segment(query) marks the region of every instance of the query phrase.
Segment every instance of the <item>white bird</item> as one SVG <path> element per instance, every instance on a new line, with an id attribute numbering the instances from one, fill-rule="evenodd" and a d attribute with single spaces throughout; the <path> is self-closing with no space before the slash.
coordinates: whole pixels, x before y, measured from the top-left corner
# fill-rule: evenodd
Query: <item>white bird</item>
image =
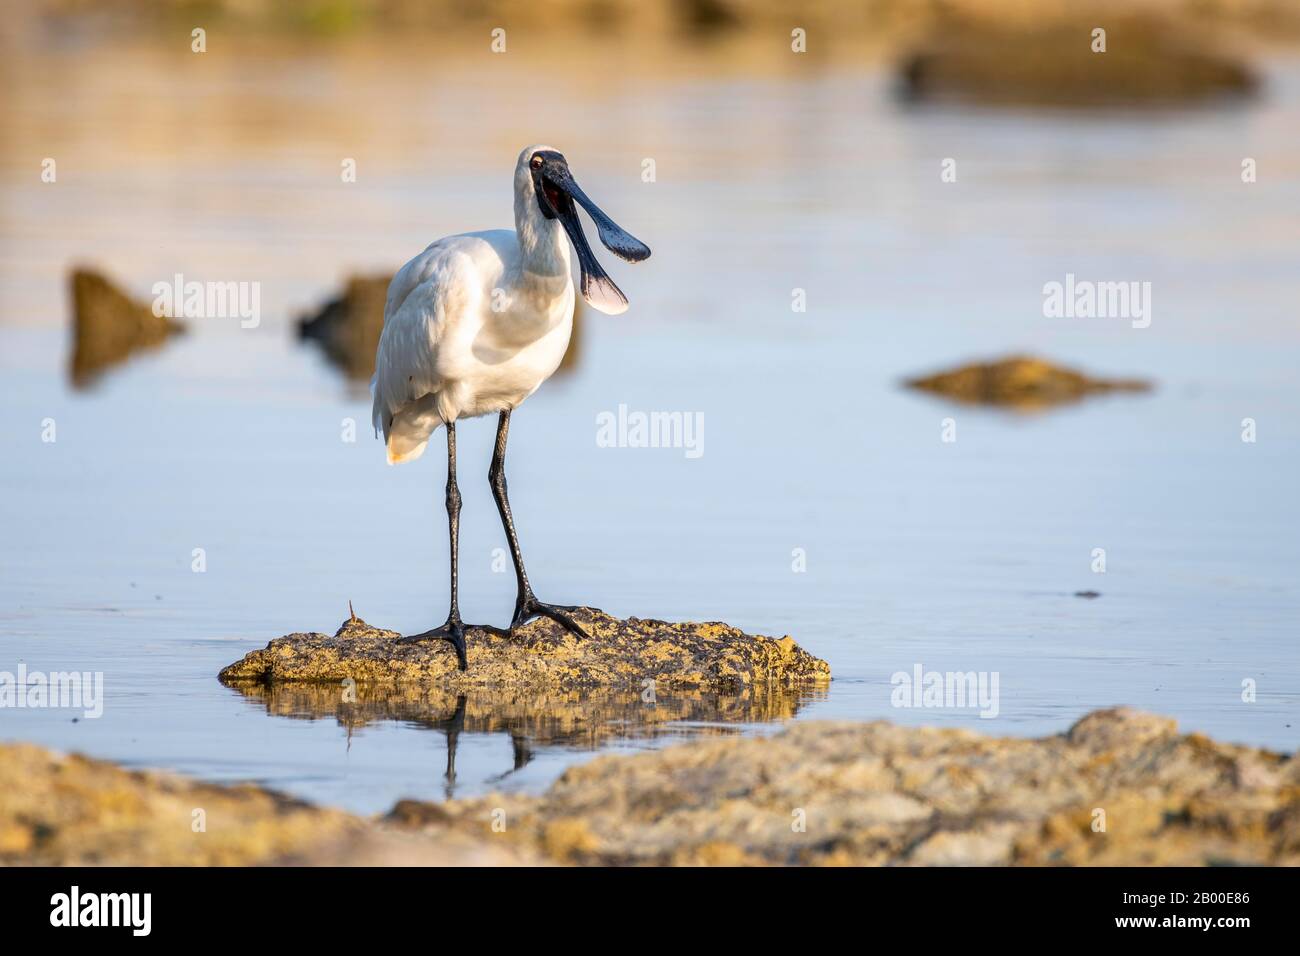
<path id="1" fill-rule="evenodd" d="M 504 459 L 511 412 L 553 374 L 567 350 L 572 328 L 574 290 L 568 241 L 578 256 L 582 296 L 594 309 L 616 315 L 627 310 L 628 300 L 600 266 L 586 240 L 573 201 L 580 203 L 596 225 L 601 241 L 611 252 L 632 263 L 646 259 L 651 250 L 608 218 L 576 184 L 563 155 L 548 146 L 532 146 L 520 152 L 514 174 L 514 229 L 457 234 L 435 241 L 398 271 L 389 285 L 372 389 L 374 426 L 385 438 L 389 463 L 412 461 L 421 455 L 435 429 L 446 425 L 448 457 L 446 499 L 450 533 L 451 598 L 447 622 L 403 641 L 446 640 L 455 648 L 461 670 L 467 669 L 466 630 L 458 609 L 458 529 L 461 498 L 456 483 L 455 423 L 458 419 L 500 413 L 489 479 L 508 540 L 517 577 L 518 593 L 511 629 L 541 614 L 583 637 L 585 633 L 569 614 L 575 607 L 544 604 L 535 598 L 525 571 L 506 491 Z"/>

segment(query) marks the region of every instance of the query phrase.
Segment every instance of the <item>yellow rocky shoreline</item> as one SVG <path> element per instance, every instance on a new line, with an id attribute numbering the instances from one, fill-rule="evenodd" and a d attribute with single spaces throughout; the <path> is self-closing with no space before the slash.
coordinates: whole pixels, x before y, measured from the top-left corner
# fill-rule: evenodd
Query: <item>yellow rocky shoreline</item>
<path id="1" fill-rule="evenodd" d="M 633 756 L 609 755 L 570 769 L 541 795 L 495 795 L 435 804 L 404 799 L 381 818 L 365 818 L 308 804 L 253 786 L 214 786 L 163 773 L 130 771 L 88 757 L 59 755 L 29 744 L 0 744 L 0 862 L 8 865 L 565 864 L 588 865 L 1294 865 L 1300 862 L 1300 761 L 1291 756 L 1180 733 L 1171 719 L 1121 708 L 1090 713 L 1061 735 L 1035 739 L 989 737 L 959 729 L 905 728 L 886 722 L 795 722 L 774 736 L 703 739 Z"/>

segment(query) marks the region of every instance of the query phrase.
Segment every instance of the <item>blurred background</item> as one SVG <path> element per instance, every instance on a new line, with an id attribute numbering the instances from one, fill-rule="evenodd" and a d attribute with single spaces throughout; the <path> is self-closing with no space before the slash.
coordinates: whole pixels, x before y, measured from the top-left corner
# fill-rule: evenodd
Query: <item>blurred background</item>
<path id="1" fill-rule="evenodd" d="M 1157 711 L 1221 738 L 1293 750 L 1300 689 L 1300 554 L 1297 251 L 1300 234 L 1300 6 L 1271 0 L 1160 0 L 1107 4 L 997 0 L 779 4 L 768 0 L 455 2 L 15 2 L 0 17 L 0 434 L 0 669 L 104 671 L 106 704 L 98 721 L 57 710 L 0 710 L 0 735 L 213 779 L 252 779 L 353 810 L 384 810 L 400 797 L 539 787 L 598 749 L 640 748 L 694 733 L 768 732 L 779 719 L 819 717 L 955 724 L 1002 735 L 1058 733 L 1089 709 L 1119 703 Z M 365 697 L 353 708 L 324 693 L 244 694 L 216 682 L 218 669 L 284 632 L 336 630 L 352 605 L 370 623 L 412 633 L 444 620 L 447 570 L 441 443 L 417 463 L 391 469 L 370 432 L 367 384 L 387 276 L 439 235 L 511 225 L 511 171 L 520 148 L 539 141 L 562 149 L 585 190 L 655 253 L 638 268 L 601 255 L 633 306 L 616 319 L 584 311 L 567 365 L 514 415 L 509 463 L 512 503 L 538 597 L 645 617 L 725 621 L 754 633 L 790 634 L 834 668 L 829 691 L 777 700 L 664 700 L 658 712 L 581 693 L 545 700 Z M 462 606 L 466 620 L 508 621 L 515 589 L 486 479 L 494 424 L 486 419 L 460 428 Z M 1000 714 L 890 707 L 891 674 L 924 668 L 1000 673 Z M 1044 317 L 1043 286 L 1066 279 L 1151 282 L 1151 321 Z M 910 377 L 1013 355 L 1041 356 L 1033 374 L 1067 384 L 1033 400 L 992 388 L 954 396 L 905 388 Z M 703 415 L 702 451 L 598 447 L 596 417 L 619 408 Z M 259 321 L 152 315 L 153 286 L 184 280 L 257 286 Z M 1146 390 L 1086 394 L 1067 371 L 1146 383 Z"/>

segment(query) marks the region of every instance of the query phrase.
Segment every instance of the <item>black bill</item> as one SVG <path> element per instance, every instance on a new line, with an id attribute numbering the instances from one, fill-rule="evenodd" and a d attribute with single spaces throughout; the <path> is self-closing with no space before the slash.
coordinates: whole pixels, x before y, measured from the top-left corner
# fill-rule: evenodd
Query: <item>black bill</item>
<path id="1" fill-rule="evenodd" d="M 535 187 L 543 214 L 550 218 L 558 218 L 572 242 L 579 261 L 581 294 L 586 301 L 595 308 L 608 314 L 620 314 L 628 308 L 628 299 L 601 266 L 586 239 L 579 220 L 574 202 L 581 204 L 596 225 L 601 243 L 620 258 L 630 262 L 641 262 L 650 256 L 652 250 L 614 222 L 578 187 L 561 153 L 547 150 L 536 153 L 530 163 Z"/>

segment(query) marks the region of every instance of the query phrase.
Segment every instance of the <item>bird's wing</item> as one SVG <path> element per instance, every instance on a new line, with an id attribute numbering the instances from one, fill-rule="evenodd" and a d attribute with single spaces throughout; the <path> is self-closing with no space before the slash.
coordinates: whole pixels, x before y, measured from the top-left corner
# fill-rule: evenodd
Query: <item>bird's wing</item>
<path id="1" fill-rule="evenodd" d="M 375 431 L 384 435 L 392 462 L 417 458 L 432 432 L 443 422 L 437 411 L 436 397 L 458 352 L 447 344 L 470 338 L 478 331 L 474 319 L 494 284 L 499 281 L 501 264 L 491 245 L 478 236 L 454 236 L 437 241 L 401 268 L 390 283 L 386 301 L 384 325 L 376 355 L 376 370 L 372 383 L 374 401 L 372 414 Z"/>
<path id="2" fill-rule="evenodd" d="M 388 288 L 385 305 L 384 322 L 386 326 L 412 292 L 427 280 L 436 269 L 440 258 L 446 251 L 447 240 L 439 240 L 428 247 L 419 255 L 407 262 L 393 277 Z"/>

